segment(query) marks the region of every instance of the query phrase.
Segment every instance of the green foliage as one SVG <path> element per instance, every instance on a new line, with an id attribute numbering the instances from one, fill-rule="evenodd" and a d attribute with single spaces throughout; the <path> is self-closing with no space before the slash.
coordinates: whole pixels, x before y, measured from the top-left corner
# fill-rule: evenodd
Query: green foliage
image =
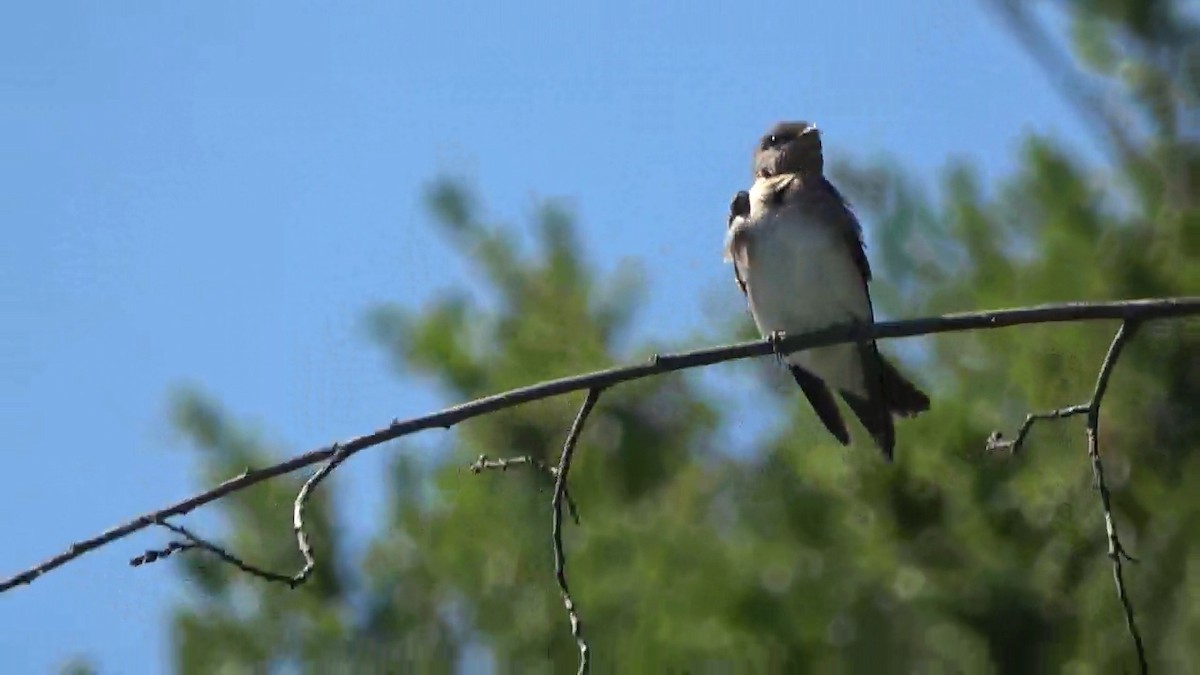
<path id="1" fill-rule="evenodd" d="M 1026 412 L 1085 401 L 1115 325 L 1044 326 L 922 339 L 913 353 L 935 398 L 933 412 L 902 424 L 899 460 L 889 467 L 861 445 L 848 451 L 832 446 L 794 392 L 786 393 L 791 422 L 744 458 L 715 448 L 722 398 L 684 375 L 655 378 L 606 392 L 583 435 L 571 486 L 584 522 L 566 529 L 570 571 L 599 672 L 1088 672 L 1132 669 L 1132 652 L 1113 587 L 1102 521 L 1078 420 L 1036 426 L 1021 457 L 986 456 L 982 442 L 993 429 L 1012 430 Z M 572 672 L 577 658 L 553 577 L 549 544 L 549 479 L 524 467 L 466 478 L 462 469 L 476 457 L 530 455 L 553 464 L 580 397 L 525 405 L 460 425 L 433 462 L 415 462 L 399 447 L 388 476 L 390 508 L 364 558 L 347 554 L 328 498 L 314 498 L 309 515 L 321 563 L 312 582 L 295 591 L 259 582 L 202 556 L 182 556 L 182 572 L 199 592 L 174 618 L 176 665 L 181 672 L 256 672 L 285 665 L 306 672 L 443 672 L 486 663 L 499 672 Z M 1086 166 L 1050 138 L 1028 137 L 1015 175 L 986 187 L 968 166 L 951 167 L 936 201 L 893 166 L 842 166 L 837 177 L 875 228 L 882 305 L 909 315 L 1075 299 L 1108 299 L 1195 293 L 1200 287 L 1200 158 L 1194 25 L 1173 2 L 1075 0 L 1073 38 L 1098 84 L 1120 94 L 1136 153 L 1118 154 L 1106 170 Z M 510 228 L 485 224 L 472 194 L 453 181 L 440 181 L 429 192 L 430 210 L 481 276 L 482 293 L 450 293 L 429 307 L 379 306 L 368 316 L 371 334 L 406 378 L 422 377 L 455 401 L 631 359 L 624 346 L 638 300 L 638 277 L 630 268 L 602 279 L 581 258 L 570 215 L 550 204 L 534 217 L 535 247 L 525 250 Z M 1124 541 L 1142 561 L 1126 574 L 1153 665 L 1170 673 L 1200 670 L 1200 496 L 1190 487 L 1200 482 L 1200 331 L 1195 320 L 1149 325 L 1128 348 L 1106 402 L 1100 439 Z M 301 478 L 274 481 L 221 501 L 232 549 L 273 569 L 298 565 L 289 530 L 281 525 Z M 276 456 L 201 396 L 184 395 L 176 403 L 176 422 L 202 451 L 202 481 L 209 484 Z"/>

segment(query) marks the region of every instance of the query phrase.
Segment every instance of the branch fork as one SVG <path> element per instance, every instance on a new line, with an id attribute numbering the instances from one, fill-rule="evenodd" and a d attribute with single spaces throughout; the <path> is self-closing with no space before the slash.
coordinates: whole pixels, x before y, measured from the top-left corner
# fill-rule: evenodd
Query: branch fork
<path id="1" fill-rule="evenodd" d="M 0 593 L 25 585 L 89 552 L 151 526 L 163 527 L 181 538 L 131 559 L 131 566 L 145 565 L 183 551 L 202 550 L 256 577 L 295 588 L 308 580 L 316 564 L 304 522 L 304 508 L 314 489 L 343 462 L 360 451 L 426 429 L 449 428 L 462 421 L 532 402 L 579 391 L 588 392 L 569 432 L 556 469 L 527 456 L 495 460 L 482 456 L 468 468 L 474 473 L 526 464 L 554 478 L 552 537 L 556 577 L 580 655 L 579 674 L 589 671 L 589 652 L 577 606 L 569 590 L 562 540 L 562 508 L 564 500 L 577 523 L 577 512 L 566 485 L 574 450 L 590 413 L 606 388 L 625 382 L 740 359 L 770 355 L 782 356 L 795 351 L 846 343 L 1033 324 L 1107 319 L 1123 321 L 1102 365 L 1093 396 L 1089 403 L 1028 415 L 1012 441 L 995 432 L 988 438 L 988 450 L 1019 452 L 1034 422 L 1086 415 L 1089 453 L 1104 512 L 1108 542 L 1118 592 L 1143 673 L 1148 672 L 1143 645 L 1123 580 L 1122 560 L 1133 560 L 1121 545 L 1113 519 L 1098 448 L 1099 411 L 1111 373 L 1125 344 L 1144 320 L 1200 315 L 1200 296 L 1097 303 L 1069 303 L 835 327 L 806 333 L 707 348 L 671 355 L 653 355 L 649 362 L 556 379 L 491 395 L 418 417 L 394 420 L 383 428 L 346 441 L 319 448 L 265 468 L 247 470 L 213 488 L 70 545 L 56 556 L 0 581 Z M 197 508 L 264 481 L 324 462 L 301 487 L 293 506 L 293 531 L 305 564 L 293 575 L 285 575 L 254 566 L 171 520 Z"/>

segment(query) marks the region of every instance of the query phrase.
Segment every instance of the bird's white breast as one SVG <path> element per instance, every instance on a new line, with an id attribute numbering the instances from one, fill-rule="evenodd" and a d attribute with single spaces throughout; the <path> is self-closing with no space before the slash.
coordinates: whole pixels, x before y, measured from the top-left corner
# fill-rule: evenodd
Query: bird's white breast
<path id="1" fill-rule="evenodd" d="M 775 331 L 796 334 L 854 320 L 871 320 L 871 310 L 864 282 L 844 236 L 833 223 L 823 222 L 800 203 L 777 205 L 771 204 L 772 180 L 758 180 L 751 192 L 751 212 L 746 224 L 745 244 L 733 256 L 747 285 L 751 311 L 761 334 L 768 335 Z M 805 367 L 838 388 L 858 392 L 863 390 L 856 345 L 844 345 L 798 353 L 788 357 L 789 362 Z"/>

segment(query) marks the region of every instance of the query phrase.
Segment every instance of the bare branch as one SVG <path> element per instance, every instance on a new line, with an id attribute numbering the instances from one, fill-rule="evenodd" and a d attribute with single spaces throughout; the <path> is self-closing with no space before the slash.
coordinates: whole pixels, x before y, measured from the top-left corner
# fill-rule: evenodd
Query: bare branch
<path id="1" fill-rule="evenodd" d="M 487 470 L 494 470 L 507 471 L 510 466 L 528 465 L 547 473 L 552 477 L 556 476 L 555 469 L 546 465 L 539 460 L 529 455 L 503 458 L 493 460 L 486 455 L 480 455 L 478 459 L 468 467 L 475 475 Z"/>
<path id="2" fill-rule="evenodd" d="M 1128 596 L 1123 580 L 1122 557 L 1133 560 L 1125 551 L 1119 539 L 1111 508 L 1109 492 L 1104 480 L 1103 468 L 1099 452 L 1099 419 L 1101 402 L 1107 390 L 1109 379 L 1117 361 L 1126 343 L 1135 333 L 1139 323 L 1126 321 L 1114 337 L 1101 368 L 1087 417 L 1088 452 L 1091 462 L 1096 486 L 1099 492 L 1104 515 L 1109 546 L 1108 555 L 1112 561 L 1114 578 L 1119 598 L 1125 613 L 1127 628 L 1134 643 L 1141 673 L 1148 673 L 1148 666 L 1142 641 L 1136 622 L 1133 606 Z"/>
<path id="3" fill-rule="evenodd" d="M 158 559 L 165 558 L 171 553 L 176 551 L 197 550 L 207 551 L 223 561 L 251 575 L 265 580 L 279 582 L 292 585 L 290 576 L 276 573 L 247 563 L 222 547 L 203 538 L 184 527 L 165 521 L 156 524 L 183 537 L 186 542 L 171 541 L 165 548 L 158 551 L 150 551 L 131 560 L 130 564 L 134 566 L 154 562 Z"/>
<path id="4" fill-rule="evenodd" d="M 583 634 L 583 628 L 576 604 L 570 594 L 566 573 L 566 560 L 562 542 L 562 503 L 566 490 L 567 478 L 575 448 L 585 423 L 602 392 L 601 388 L 589 389 L 587 396 L 574 421 L 564 445 L 557 472 L 552 504 L 553 508 L 552 535 L 556 578 L 563 598 L 564 605 L 567 611 L 572 633 L 576 640 L 580 655 L 578 674 L 585 675 L 589 670 L 589 649 Z"/>
<path id="5" fill-rule="evenodd" d="M 552 480 L 556 480 L 558 474 L 557 468 L 548 466 L 543 462 L 529 455 L 497 459 L 493 460 L 486 455 L 482 455 L 468 467 L 475 475 L 487 470 L 498 470 L 505 473 L 510 466 L 527 465 L 548 475 Z M 580 522 L 577 506 L 571 496 L 569 491 L 566 491 L 564 496 L 571 516 L 577 526 Z"/>
<path id="6" fill-rule="evenodd" d="M 300 490 L 295 501 L 293 511 L 293 527 L 296 537 L 298 547 L 306 562 L 301 570 L 292 577 L 288 585 L 293 588 L 307 580 L 315 566 L 315 561 L 304 525 L 304 508 L 313 489 L 321 482 L 336 468 L 349 457 L 351 453 L 346 447 L 335 444 L 332 458 L 306 481 Z"/>
<path id="7" fill-rule="evenodd" d="M 1005 439 L 1000 431 L 994 431 L 988 439 L 986 447 L 988 451 L 1006 451 L 1016 454 L 1020 451 L 1029 432 L 1035 422 L 1044 420 L 1061 419 L 1088 413 L 1090 409 L 1089 404 L 1079 404 L 1049 411 L 1028 414 L 1019 429 L 1015 438 L 1011 440 Z"/>
<path id="8" fill-rule="evenodd" d="M 1015 438 L 1010 441 L 1004 440 L 998 430 L 989 437 L 987 445 L 988 450 L 1007 450 L 1015 453 L 1019 451 L 1032 425 L 1037 421 L 1086 415 L 1086 430 L 1088 453 L 1093 471 L 1094 484 L 1099 493 L 1104 516 L 1108 541 L 1108 556 L 1112 560 L 1114 577 L 1119 599 L 1123 608 L 1129 633 L 1134 643 L 1141 673 L 1148 673 L 1148 667 L 1143 644 L 1136 622 L 1135 614 L 1124 583 L 1122 559 L 1137 562 L 1124 548 L 1119 539 L 1111 507 L 1110 494 L 1104 479 L 1104 472 L 1099 450 L 1099 418 L 1102 401 L 1107 391 L 1109 380 L 1125 344 L 1132 338 L 1140 324 L 1135 319 L 1123 322 L 1116 334 L 1102 363 L 1091 399 L 1088 403 L 1071 406 L 1051 411 L 1027 415 Z"/>
<path id="9" fill-rule="evenodd" d="M 249 470 L 214 487 L 164 508 L 143 515 L 93 537 L 72 543 L 66 550 L 45 561 L 0 581 L 0 593 L 32 581 L 95 549 L 167 519 L 184 514 L 241 489 L 341 455 L 338 463 L 362 450 L 419 431 L 436 427 L 449 428 L 460 422 L 503 409 L 580 390 L 601 388 L 661 374 L 741 359 L 871 339 L 884 339 L 1030 324 L 1109 319 L 1136 321 L 1200 314 L 1200 296 L 1101 303 L 1071 303 L 886 322 L 873 324 L 839 326 L 784 338 L 778 342 L 766 339 L 702 349 L 673 355 L 655 356 L 646 364 L 621 367 L 552 380 L 480 398 L 430 414 L 404 420 L 396 420 L 382 429 L 333 445 L 311 451 L 263 469 Z"/>
<path id="10" fill-rule="evenodd" d="M 190 542 L 170 541 L 165 547 L 158 549 L 150 549 L 141 555 L 135 557 L 130 560 L 130 565 L 135 567 L 156 562 L 159 560 L 167 558 L 176 552 L 180 552 L 192 549 L 199 545 L 194 542 Z"/>
<path id="11" fill-rule="evenodd" d="M 175 552 L 190 550 L 203 550 L 249 574 L 267 581 L 282 583 L 294 588 L 306 582 L 315 566 L 315 560 L 304 524 L 303 513 L 312 490 L 349 456 L 343 449 L 338 449 L 332 458 L 306 481 L 301 488 L 294 503 L 293 518 L 293 527 L 297 541 L 297 546 L 305 561 L 302 569 L 293 575 L 288 575 L 270 571 L 246 562 L 226 549 L 203 538 L 183 526 L 161 520 L 154 523 L 186 538 L 186 542 L 171 542 L 163 549 L 149 551 L 130 560 L 131 566 L 140 566 L 166 557 Z"/>

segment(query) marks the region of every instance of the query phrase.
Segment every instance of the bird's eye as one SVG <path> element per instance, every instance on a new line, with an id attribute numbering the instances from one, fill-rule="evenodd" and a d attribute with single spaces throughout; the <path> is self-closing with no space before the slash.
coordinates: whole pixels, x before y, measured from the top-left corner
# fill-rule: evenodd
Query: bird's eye
<path id="1" fill-rule="evenodd" d="M 768 138 L 768 143 L 772 146 L 777 145 L 780 139 L 777 135 L 770 135 Z"/>

